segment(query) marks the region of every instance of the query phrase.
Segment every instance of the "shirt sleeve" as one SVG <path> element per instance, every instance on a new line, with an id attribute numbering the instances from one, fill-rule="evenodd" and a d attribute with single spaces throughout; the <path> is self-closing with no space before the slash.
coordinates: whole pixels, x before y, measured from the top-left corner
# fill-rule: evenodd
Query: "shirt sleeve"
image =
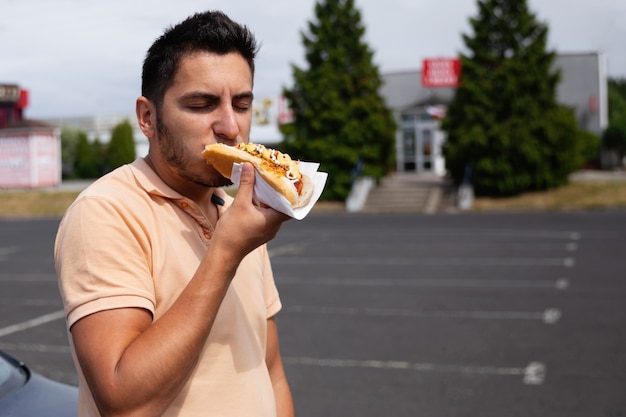
<path id="1" fill-rule="evenodd" d="M 262 253 L 263 269 L 264 295 L 266 301 L 267 315 L 268 320 L 280 311 L 282 307 L 282 304 L 280 299 L 278 290 L 276 286 L 267 247 L 267 245 L 263 245 L 261 249 Z"/>
<path id="2" fill-rule="evenodd" d="M 65 215 L 60 225 L 55 246 L 55 258 L 60 290 L 64 303 L 69 329 L 79 319 L 96 312 L 115 308 L 134 307 L 143 308 L 154 314 L 155 303 L 154 286 L 151 278 L 150 247 L 148 236 L 135 218 L 103 197 L 83 197 L 76 201 Z"/>

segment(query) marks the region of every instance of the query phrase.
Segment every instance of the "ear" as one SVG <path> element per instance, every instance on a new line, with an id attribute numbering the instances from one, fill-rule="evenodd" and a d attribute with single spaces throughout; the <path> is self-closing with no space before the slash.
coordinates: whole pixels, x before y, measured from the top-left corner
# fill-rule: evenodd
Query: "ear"
<path id="1" fill-rule="evenodd" d="M 156 136 L 156 111 L 155 107 L 151 101 L 145 97 L 141 95 L 136 101 L 136 113 L 138 124 L 140 128 L 144 134 L 149 140 L 153 140 Z"/>

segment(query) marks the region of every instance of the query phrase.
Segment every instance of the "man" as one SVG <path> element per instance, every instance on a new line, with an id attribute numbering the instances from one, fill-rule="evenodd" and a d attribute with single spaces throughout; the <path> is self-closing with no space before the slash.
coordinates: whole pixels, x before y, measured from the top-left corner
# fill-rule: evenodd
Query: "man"
<path id="1" fill-rule="evenodd" d="M 142 94 L 136 102 L 137 122 L 150 143 L 148 155 L 101 177 L 78 197 L 61 221 L 55 246 L 55 260 L 67 316 L 70 343 L 79 377 L 79 416 L 294 416 L 291 394 L 282 365 L 274 316 L 282 306 L 273 279 L 265 244 L 275 236 L 287 216 L 253 203 L 254 170 L 250 164 L 244 166 L 237 196 L 232 200 L 219 188 L 230 183 L 204 162 L 201 153 L 205 145 L 218 142 L 233 145 L 248 140 L 252 112 L 254 60 L 258 48 L 252 34 L 220 12 L 198 13 L 169 29 L 150 47 L 143 65 Z"/>

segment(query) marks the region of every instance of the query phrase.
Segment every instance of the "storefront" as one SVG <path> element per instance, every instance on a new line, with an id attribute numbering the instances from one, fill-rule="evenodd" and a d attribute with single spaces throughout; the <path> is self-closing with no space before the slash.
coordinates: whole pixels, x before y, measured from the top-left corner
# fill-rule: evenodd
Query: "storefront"
<path id="1" fill-rule="evenodd" d="M 444 176 L 446 172 L 442 148 L 445 141 L 445 134 L 440 128 L 441 119 L 445 114 L 446 107 L 454 97 L 456 79 L 448 75 L 437 77 L 432 76 L 432 71 L 425 75 L 422 70 L 382 74 L 384 84 L 380 92 L 391 109 L 398 126 L 396 134 L 396 171 L 401 172 Z M 557 54 L 554 67 L 561 70 L 561 81 L 557 88 L 557 99 L 560 103 L 573 108 L 581 128 L 600 136 L 608 124 L 608 92 L 605 62 L 603 54 L 595 52 L 589 53 Z M 452 59 L 438 59 L 434 61 L 450 74 L 459 69 L 451 64 Z"/>
<path id="2" fill-rule="evenodd" d="M 35 126 L 31 123 L 21 123 L 21 125 L 10 128 L 0 129 L 0 189 L 55 187 L 61 183 L 61 147 L 59 137 L 53 128 L 39 125 Z"/>
<path id="3" fill-rule="evenodd" d="M 24 119 L 24 111 L 28 105 L 28 91 L 14 84 L 0 84 L 0 189 L 31 188 L 50 187 L 59 185 L 61 181 L 61 148 L 60 139 L 57 132 L 52 126 L 39 122 Z"/>
<path id="4" fill-rule="evenodd" d="M 410 111 L 403 112 L 400 117 L 401 121 L 401 126 L 397 134 L 398 137 L 396 141 L 399 145 L 398 153 L 400 157 L 397 158 L 399 171 L 407 172 L 428 173 L 432 172 L 438 175 L 444 175 L 445 171 L 444 160 L 441 151 L 444 139 L 444 135 L 440 128 L 438 119 L 434 117 L 425 109 Z"/>

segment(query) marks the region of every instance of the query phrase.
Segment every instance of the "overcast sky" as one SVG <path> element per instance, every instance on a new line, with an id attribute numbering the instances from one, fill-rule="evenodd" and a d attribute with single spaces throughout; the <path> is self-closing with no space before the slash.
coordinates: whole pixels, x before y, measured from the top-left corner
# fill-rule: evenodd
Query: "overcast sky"
<path id="1" fill-rule="evenodd" d="M 61 117 L 133 114 L 135 98 L 139 95 L 141 65 L 146 49 L 165 27 L 180 21 L 192 13 L 208 9 L 221 9 L 234 19 L 249 26 L 262 44 L 257 63 L 255 93 L 258 98 L 277 97 L 283 87 L 292 84 L 291 64 L 304 66 L 303 50 L 300 33 L 314 17 L 314 0 L 206 0 L 0 0 L 0 83 L 16 83 L 30 92 L 30 103 L 25 116 L 31 119 Z M 422 59 L 430 57 L 454 57 L 464 48 L 461 33 L 471 34 L 468 19 L 477 13 L 476 0 L 355 0 L 357 8 L 361 11 L 366 29 L 365 40 L 373 50 L 375 62 L 383 73 L 406 70 L 420 70 Z M 605 54 L 609 76 L 626 77 L 626 0 L 529 0 L 528 4 L 539 20 L 549 25 L 549 47 L 560 52 L 578 52 L 601 51 Z"/>

